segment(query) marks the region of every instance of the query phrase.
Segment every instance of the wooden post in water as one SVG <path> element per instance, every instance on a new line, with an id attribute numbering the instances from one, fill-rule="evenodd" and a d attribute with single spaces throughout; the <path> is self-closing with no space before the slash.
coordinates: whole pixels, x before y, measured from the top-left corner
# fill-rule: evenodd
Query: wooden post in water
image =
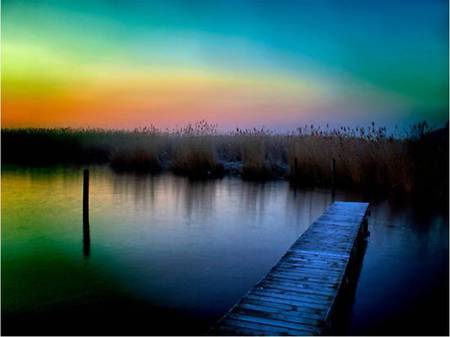
<path id="1" fill-rule="evenodd" d="M 89 171 L 88 169 L 84 169 L 83 174 L 83 224 L 89 224 Z"/>
<path id="2" fill-rule="evenodd" d="M 333 157 L 332 161 L 331 170 L 331 184 L 333 188 L 335 187 L 336 179 L 336 161 Z"/>
<path id="3" fill-rule="evenodd" d="M 297 180 L 297 176 L 298 164 L 298 159 L 296 156 L 294 159 L 294 163 L 293 178 L 295 180 Z"/>
<path id="4" fill-rule="evenodd" d="M 335 197 L 335 193 L 336 175 L 336 162 L 335 158 L 332 158 L 331 171 L 331 179 L 332 195 L 332 199 L 334 202 Z"/>
<path id="5" fill-rule="evenodd" d="M 89 256 L 90 252 L 90 239 L 89 216 L 89 170 L 84 168 L 83 175 L 83 253 L 85 257 Z"/>

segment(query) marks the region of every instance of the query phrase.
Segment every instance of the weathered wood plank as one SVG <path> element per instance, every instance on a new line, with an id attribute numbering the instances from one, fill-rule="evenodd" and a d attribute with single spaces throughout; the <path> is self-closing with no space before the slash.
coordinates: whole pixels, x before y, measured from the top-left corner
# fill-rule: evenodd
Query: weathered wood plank
<path id="1" fill-rule="evenodd" d="M 265 278 L 265 282 L 261 284 L 264 285 L 266 282 L 270 284 L 276 284 L 288 287 L 294 288 L 313 289 L 331 291 L 335 291 L 339 285 L 337 282 L 333 283 L 317 281 L 302 281 L 296 282 L 292 279 L 280 278 L 276 276 L 269 276 Z"/>
<path id="2" fill-rule="evenodd" d="M 326 309 L 327 308 L 323 308 L 315 306 L 301 306 L 301 310 L 299 310 L 297 305 L 282 303 L 272 298 L 270 299 L 266 299 L 262 297 L 255 299 L 248 297 L 242 300 L 241 304 L 246 304 L 244 303 L 255 305 L 274 308 L 288 312 L 293 312 L 297 314 L 302 314 L 300 313 L 309 314 L 316 314 L 323 315 L 323 314 Z"/>
<path id="3" fill-rule="evenodd" d="M 245 309 L 259 311 L 276 314 L 281 314 L 287 317 L 298 318 L 303 318 L 320 319 L 323 317 L 323 313 L 318 313 L 313 311 L 309 312 L 302 312 L 294 310 L 291 310 L 291 308 L 283 308 L 277 307 L 258 304 L 254 304 L 243 302 L 239 308 L 241 309 Z"/>
<path id="4" fill-rule="evenodd" d="M 267 335 L 271 336 L 282 335 L 307 335 L 314 334 L 314 329 L 307 329 L 305 328 L 301 330 L 299 329 L 292 329 L 284 327 L 268 325 L 260 322 L 251 322 L 247 320 L 235 319 L 234 317 L 230 317 L 226 324 L 223 326 L 232 327 L 237 327 L 241 329 L 243 328 L 248 329 L 249 333 L 250 331 L 259 332 L 257 333 L 251 333 L 251 335 Z"/>
<path id="5" fill-rule="evenodd" d="M 286 329 L 290 330 L 295 333 L 299 333 L 313 331 L 315 327 L 308 325 L 301 325 L 297 323 L 293 323 L 285 321 L 278 319 L 273 319 L 261 317 L 254 315 L 249 315 L 239 314 L 234 312 L 229 314 L 229 318 L 234 320 L 252 323 L 256 323 L 262 326 L 269 327 L 275 330 L 278 329 Z"/>
<path id="6" fill-rule="evenodd" d="M 283 276 L 276 274 L 272 274 L 265 277 L 266 280 L 292 286 L 296 286 L 310 288 L 320 287 L 331 288 L 335 289 L 338 285 L 337 278 L 336 281 L 332 281 L 324 279 L 316 278 L 309 278 L 305 277 L 301 278 L 285 276 Z"/>
<path id="7" fill-rule="evenodd" d="M 256 292 L 251 294 L 247 295 L 249 299 L 265 301 L 276 303 L 287 304 L 292 305 L 298 307 L 306 307 L 323 310 L 324 309 L 328 309 L 327 303 L 323 302 L 311 302 L 309 298 L 303 297 L 294 300 L 292 299 L 288 299 L 281 297 L 268 293 L 265 294 L 264 292 L 261 294 Z"/>
<path id="8" fill-rule="evenodd" d="M 304 316 L 296 315 L 292 315 L 284 313 L 269 311 L 264 310 L 266 309 L 259 309 L 244 307 L 241 306 L 235 310 L 234 313 L 238 314 L 254 316 L 265 318 L 273 320 L 281 320 L 281 321 L 295 324 L 297 327 L 299 323 L 307 325 L 316 326 L 322 324 L 321 317 L 316 318 Z"/>
<path id="9" fill-rule="evenodd" d="M 362 226 L 368 207 L 368 203 L 350 202 L 335 202 L 321 215 L 289 249 L 281 259 L 260 282 L 256 285 L 219 321 L 212 331 L 212 334 L 231 335 L 315 335 L 322 334 L 326 329 L 334 309 L 337 297 L 342 287 L 354 249 L 356 243 L 363 231 Z"/>

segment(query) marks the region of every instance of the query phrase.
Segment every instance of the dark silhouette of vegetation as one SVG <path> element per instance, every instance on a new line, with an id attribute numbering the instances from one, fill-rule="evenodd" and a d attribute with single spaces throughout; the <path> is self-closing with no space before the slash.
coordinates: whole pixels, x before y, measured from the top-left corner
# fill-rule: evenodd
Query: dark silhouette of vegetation
<path id="1" fill-rule="evenodd" d="M 413 163 L 414 170 L 413 175 L 414 184 L 413 187 L 414 191 L 425 196 L 431 196 L 430 201 L 436 200 L 441 200 L 446 207 L 448 207 L 449 195 L 449 122 L 443 129 L 432 130 L 426 122 L 415 124 L 411 129 L 411 133 L 407 139 L 408 149 L 408 155 Z"/>
<path id="2" fill-rule="evenodd" d="M 240 174 L 243 179 L 260 180 L 287 178 L 295 185 L 318 186 L 329 186 L 332 180 L 331 163 L 334 157 L 336 164 L 334 182 L 337 187 L 357 189 L 369 191 L 424 194 L 444 201 L 448 200 L 448 122 L 445 128 L 433 130 L 426 122 L 416 124 L 402 137 L 388 136 L 385 127 L 376 127 L 374 123 L 367 127 L 342 127 L 338 129 L 305 126 L 287 134 L 281 135 L 262 129 L 237 129 L 226 134 L 218 134 L 216 125 L 202 121 L 174 130 L 162 130 L 152 127 L 131 131 L 95 129 L 2 129 L 2 162 L 28 165 L 105 163 L 118 171 L 130 171 L 155 172 L 166 170 L 196 178 L 220 177 L 229 172 Z"/>

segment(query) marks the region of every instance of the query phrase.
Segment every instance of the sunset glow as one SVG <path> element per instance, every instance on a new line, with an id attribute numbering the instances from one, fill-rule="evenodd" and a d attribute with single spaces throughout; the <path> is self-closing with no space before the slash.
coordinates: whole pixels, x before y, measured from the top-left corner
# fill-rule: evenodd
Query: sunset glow
<path id="1" fill-rule="evenodd" d="M 448 60 L 447 3 L 440 1 L 412 2 L 405 6 L 400 2 L 351 3 L 286 1 L 279 3 L 243 1 L 151 1 L 143 3 L 136 1 L 8 1 L 3 1 L 2 22 L 2 127 L 86 127 L 131 128 L 153 124 L 160 127 L 175 127 L 190 121 L 205 119 L 226 128 L 253 126 L 264 126 L 283 130 L 307 123 L 359 124 L 374 120 L 379 124 L 402 125 L 421 119 L 440 124 L 448 118 Z"/>

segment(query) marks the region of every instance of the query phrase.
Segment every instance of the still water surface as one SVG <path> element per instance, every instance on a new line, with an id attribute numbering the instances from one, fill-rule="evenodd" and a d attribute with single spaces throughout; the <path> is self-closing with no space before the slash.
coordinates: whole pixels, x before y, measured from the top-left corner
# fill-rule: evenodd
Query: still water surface
<path id="1" fill-rule="evenodd" d="M 292 190 L 286 182 L 252 183 L 231 177 L 205 182 L 196 182 L 168 174 L 156 176 L 114 173 L 105 167 L 91 167 L 90 192 L 90 242 L 83 240 L 82 211 L 82 173 L 80 168 L 61 167 L 57 168 L 5 168 L 2 172 L 2 324 L 5 333 L 70 334 L 202 334 L 277 262 L 289 247 L 333 200 L 328 190 Z M 448 214 L 419 210 L 411 202 L 395 203 L 384 200 L 374 202 L 369 223 L 370 236 L 353 303 L 349 309 L 344 332 L 352 334 L 383 333 L 420 333 L 421 329 L 430 333 L 448 333 Z M 361 196 L 337 192 L 335 200 L 364 200 Z"/>

